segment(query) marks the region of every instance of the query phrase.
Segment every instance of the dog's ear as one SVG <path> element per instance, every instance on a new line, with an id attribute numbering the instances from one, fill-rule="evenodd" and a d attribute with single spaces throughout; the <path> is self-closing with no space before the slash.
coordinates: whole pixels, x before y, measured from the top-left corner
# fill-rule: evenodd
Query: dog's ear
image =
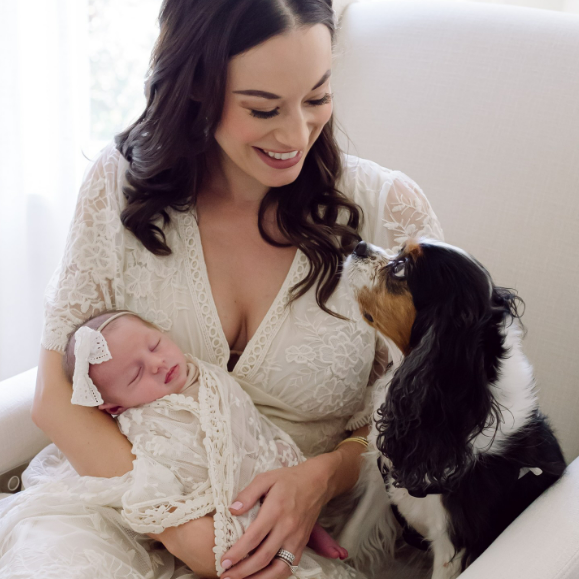
<path id="1" fill-rule="evenodd" d="M 385 402 L 378 411 L 380 418 L 377 423 L 379 434 L 377 444 L 380 451 L 392 461 L 392 473 L 396 485 L 407 489 L 416 496 L 451 490 L 472 464 L 470 440 L 484 428 L 493 409 L 493 400 L 487 379 L 484 341 L 488 330 L 488 320 L 483 321 L 475 316 L 468 320 L 462 319 L 457 323 L 451 316 L 425 311 L 418 313 L 413 327 L 411 343 L 415 344 L 393 377 Z"/>

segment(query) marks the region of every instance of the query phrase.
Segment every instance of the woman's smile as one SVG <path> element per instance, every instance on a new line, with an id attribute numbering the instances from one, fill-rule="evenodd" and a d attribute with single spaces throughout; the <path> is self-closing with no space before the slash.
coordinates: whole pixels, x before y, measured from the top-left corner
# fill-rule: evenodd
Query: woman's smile
<path id="1" fill-rule="evenodd" d="M 302 159 L 303 155 L 301 151 L 294 151 L 287 153 L 279 153 L 267 152 L 263 149 L 253 147 L 262 161 L 269 166 L 276 169 L 285 169 L 290 168 L 298 164 Z"/>

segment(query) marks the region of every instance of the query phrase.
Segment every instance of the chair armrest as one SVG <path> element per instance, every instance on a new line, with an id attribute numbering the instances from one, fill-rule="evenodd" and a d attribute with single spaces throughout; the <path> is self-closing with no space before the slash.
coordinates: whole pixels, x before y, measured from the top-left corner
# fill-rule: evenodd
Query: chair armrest
<path id="1" fill-rule="evenodd" d="M 460 577 L 462 579 L 511 579 L 515 578 L 534 579 L 576 579 L 579 575 L 579 458 L 568 466 L 562 478 L 528 507 Z"/>
<path id="2" fill-rule="evenodd" d="M 33 422 L 30 415 L 35 388 L 37 369 L 35 368 L 0 382 L 0 474 L 7 472 L 22 464 L 26 463 L 51 441 L 44 434 Z"/>

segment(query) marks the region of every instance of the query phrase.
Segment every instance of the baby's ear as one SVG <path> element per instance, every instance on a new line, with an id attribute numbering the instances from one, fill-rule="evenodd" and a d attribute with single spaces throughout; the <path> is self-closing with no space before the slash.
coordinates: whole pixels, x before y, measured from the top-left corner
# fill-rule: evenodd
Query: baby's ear
<path id="1" fill-rule="evenodd" d="M 119 415 L 124 412 L 126 408 L 121 406 L 110 403 L 103 403 L 105 404 L 101 404 L 98 408 L 112 415 Z"/>

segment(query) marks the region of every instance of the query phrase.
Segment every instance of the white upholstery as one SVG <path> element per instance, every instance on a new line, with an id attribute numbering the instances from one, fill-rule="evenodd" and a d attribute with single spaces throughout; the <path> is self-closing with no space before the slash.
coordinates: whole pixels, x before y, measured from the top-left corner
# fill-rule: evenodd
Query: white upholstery
<path id="1" fill-rule="evenodd" d="M 524 320 L 529 328 L 525 348 L 536 369 L 542 408 L 552 419 L 569 461 L 579 455 L 579 422 L 574 418 L 579 404 L 579 351 L 579 309 L 576 296 L 579 285 L 579 261 L 575 255 L 579 232 L 579 17 L 528 9 L 470 3 L 361 2 L 349 5 L 343 14 L 333 83 L 337 117 L 351 138 L 347 151 L 407 173 L 422 186 L 440 217 L 448 241 L 471 251 L 488 267 L 498 284 L 517 288 L 528 305 Z M 462 577 L 466 579 L 570 579 L 579 577 L 579 460 L 575 461 L 560 482 L 524 512 Z M 0 474 L 28 460 L 48 442 L 32 423 L 29 414 L 35 382 L 35 369 L 0 383 Z"/>
<path id="2" fill-rule="evenodd" d="M 47 438 L 33 423 L 30 417 L 30 410 L 34 393 L 36 378 L 36 368 L 35 368 L 6 380 L 0 382 L 0 474 L 10 470 L 27 462 L 50 442 Z"/>
<path id="3" fill-rule="evenodd" d="M 579 458 L 568 467 L 562 479 L 534 502 L 460 577 L 464 579 L 577 579 L 579 575 Z"/>
<path id="4" fill-rule="evenodd" d="M 523 320 L 529 329 L 524 348 L 535 368 L 542 409 L 553 421 L 568 461 L 579 455 L 579 421 L 575 420 L 579 402 L 579 299 L 579 261 L 575 255 L 579 240 L 579 16 L 529 9 L 464 2 L 362 2 L 349 5 L 342 16 L 333 86 L 336 97 L 336 115 L 351 140 L 348 151 L 405 172 L 423 188 L 439 217 L 448 241 L 473 253 L 489 269 L 497 284 L 516 288 L 527 305 Z"/>

